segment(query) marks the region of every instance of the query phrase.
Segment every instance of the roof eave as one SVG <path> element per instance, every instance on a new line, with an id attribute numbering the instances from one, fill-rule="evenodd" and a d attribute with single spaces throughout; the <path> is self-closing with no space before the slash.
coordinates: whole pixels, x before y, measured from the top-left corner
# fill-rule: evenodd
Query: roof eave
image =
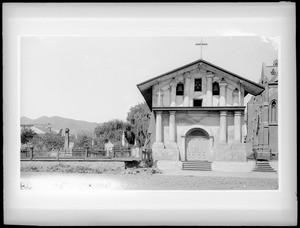
<path id="1" fill-rule="evenodd" d="M 245 85 L 245 90 L 246 92 L 256 96 L 257 95 L 261 94 L 264 90 L 264 86 L 242 77 L 236 74 L 226 70 L 213 64 L 203 60 L 204 59 L 200 59 L 195 61 L 170 71 L 150 79 L 138 84 L 137 86 L 142 94 L 144 97 L 144 95 L 143 91 L 148 90 L 146 89 L 152 88 L 153 85 L 159 82 L 159 80 L 158 79 L 173 73 L 177 71 L 179 71 L 185 68 L 193 65 L 202 62 L 214 68 L 232 76 L 237 78 L 242 81 L 244 81 L 257 88 L 251 89 L 250 88 L 250 87 Z M 151 102 L 145 99 L 150 109 L 151 110 L 152 110 L 152 106 Z"/>

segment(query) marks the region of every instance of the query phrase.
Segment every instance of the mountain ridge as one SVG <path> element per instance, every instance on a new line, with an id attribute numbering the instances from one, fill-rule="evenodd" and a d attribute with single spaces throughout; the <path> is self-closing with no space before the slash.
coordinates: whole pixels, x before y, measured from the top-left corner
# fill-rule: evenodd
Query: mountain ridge
<path id="1" fill-rule="evenodd" d="M 50 117 L 46 116 L 42 116 L 38 118 L 34 119 L 29 118 L 23 115 L 20 119 L 21 124 L 28 124 L 43 125 L 47 125 L 49 122 L 53 129 L 59 130 L 62 129 L 69 128 L 71 134 L 76 135 L 74 134 L 83 133 L 93 133 L 96 126 L 98 126 L 100 123 L 84 121 L 85 120 L 79 120 L 68 118 L 57 116 L 52 116 Z"/>

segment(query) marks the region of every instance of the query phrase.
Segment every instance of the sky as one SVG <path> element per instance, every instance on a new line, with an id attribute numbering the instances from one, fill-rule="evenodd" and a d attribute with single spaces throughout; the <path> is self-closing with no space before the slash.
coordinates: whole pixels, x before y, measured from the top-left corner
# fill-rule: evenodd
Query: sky
<path id="1" fill-rule="evenodd" d="M 43 116 L 55 116 L 100 123 L 115 119 L 126 120 L 127 114 L 132 106 L 145 101 L 136 85 L 147 80 L 189 63 L 200 58 L 200 47 L 194 44 L 201 42 L 201 37 L 98 37 L 76 36 L 23 36 L 21 40 L 20 62 L 21 66 L 20 80 L 21 90 L 21 115 L 33 119 Z M 208 44 L 202 48 L 202 59 L 258 83 L 261 74 L 262 61 L 271 66 L 274 59 L 278 58 L 279 37 L 247 36 L 230 36 L 221 37 L 203 37 L 203 42 Z M 247 95 L 246 102 L 251 98 Z"/>

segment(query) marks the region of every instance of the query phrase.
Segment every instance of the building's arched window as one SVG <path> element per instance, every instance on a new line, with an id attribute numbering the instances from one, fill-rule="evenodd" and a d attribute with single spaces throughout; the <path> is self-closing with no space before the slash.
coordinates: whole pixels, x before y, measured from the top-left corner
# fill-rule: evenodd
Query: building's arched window
<path id="1" fill-rule="evenodd" d="M 270 105 L 271 107 L 271 122 L 277 122 L 277 102 L 276 100 L 272 100 Z"/>
<path id="2" fill-rule="evenodd" d="M 179 95 L 180 96 L 184 94 L 184 87 L 183 83 L 178 83 L 176 89 L 176 95 Z"/>
<path id="3" fill-rule="evenodd" d="M 218 82 L 214 82 L 212 86 L 212 91 L 213 89 L 212 94 L 215 95 L 220 95 L 219 87 L 219 83 Z"/>

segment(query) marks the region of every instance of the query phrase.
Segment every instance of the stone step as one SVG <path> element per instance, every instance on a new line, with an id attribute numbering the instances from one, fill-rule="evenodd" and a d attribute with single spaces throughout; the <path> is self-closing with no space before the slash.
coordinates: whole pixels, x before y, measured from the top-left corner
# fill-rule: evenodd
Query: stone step
<path id="1" fill-rule="evenodd" d="M 183 164 L 183 167 L 211 167 L 211 165 L 189 165 Z"/>
<path id="2" fill-rule="evenodd" d="M 211 166 L 211 164 L 183 164 L 183 166 Z"/>
<path id="3" fill-rule="evenodd" d="M 273 169 L 259 169 L 255 168 L 252 170 L 257 170 L 258 171 L 262 170 L 262 171 L 275 170 Z"/>
<path id="4" fill-rule="evenodd" d="M 183 164 L 184 167 L 211 167 L 211 165 L 209 164 L 202 164 L 204 165 L 196 164 Z"/>
<path id="5" fill-rule="evenodd" d="M 275 172 L 276 174 L 276 171 L 274 170 L 252 170 L 252 172 Z"/>
<path id="6" fill-rule="evenodd" d="M 186 170 L 197 171 L 213 171 L 210 169 L 193 169 L 189 168 L 185 168 L 182 170 Z"/>
<path id="7" fill-rule="evenodd" d="M 271 167 L 256 167 L 253 169 L 274 169 Z"/>
<path id="8" fill-rule="evenodd" d="M 185 161 L 187 162 L 183 162 L 182 167 L 183 170 L 187 170 L 202 171 L 212 171 L 211 168 L 211 163 L 213 162 L 203 161 Z"/>
<path id="9" fill-rule="evenodd" d="M 211 164 L 196 164 L 198 163 L 192 164 L 193 163 L 185 164 L 183 162 L 183 165 L 187 165 L 196 166 L 211 166 Z"/>
<path id="10" fill-rule="evenodd" d="M 188 164 L 192 163 L 195 164 L 193 163 L 202 164 L 210 164 L 213 162 L 205 161 L 186 161 L 182 163 L 184 164 Z"/>
<path id="11" fill-rule="evenodd" d="M 183 162 L 183 164 L 211 164 L 211 162 Z"/>
<path id="12" fill-rule="evenodd" d="M 207 169 L 211 170 L 211 167 L 183 167 L 183 169 Z"/>
<path id="13" fill-rule="evenodd" d="M 257 161 L 256 165 L 252 171 L 255 172 L 275 172 L 277 171 L 273 169 L 270 165 L 268 161 Z"/>

